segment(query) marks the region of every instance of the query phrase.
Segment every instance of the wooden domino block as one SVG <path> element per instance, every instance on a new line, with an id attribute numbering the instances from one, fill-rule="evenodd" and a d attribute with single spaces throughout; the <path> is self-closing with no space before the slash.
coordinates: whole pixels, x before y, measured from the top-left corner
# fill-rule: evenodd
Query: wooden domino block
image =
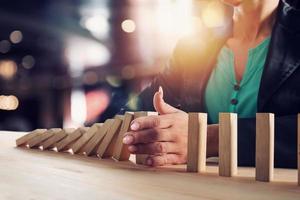
<path id="1" fill-rule="evenodd" d="M 233 176 L 237 174 L 237 114 L 231 113 L 219 113 L 219 175 L 222 176 L 229 177 Z"/>
<path id="2" fill-rule="evenodd" d="M 48 130 L 46 129 L 37 129 L 21 137 L 16 140 L 16 146 L 19 146 L 17 147 L 27 145 L 27 142 L 31 139 L 40 135 L 46 132 Z"/>
<path id="3" fill-rule="evenodd" d="M 71 154 L 75 154 L 79 152 L 84 145 L 95 135 L 101 126 L 103 124 L 97 123 L 96 123 L 91 127 L 90 127 L 88 131 L 84 134 L 70 147 L 69 151 Z"/>
<path id="4" fill-rule="evenodd" d="M 189 113 L 188 120 L 188 142 L 187 163 L 187 171 L 190 172 L 204 172 L 206 169 L 206 155 L 207 133 L 207 114 L 205 113 Z"/>
<path id="5" fill-rule="evenodd" d="M 124 120 L 124 115 L 115 115 L 114 119 L 117 119 Z"/>
<path id="6" fill-rule="evenodd" d="M 300 114 L 298 114 L 298 124 L 297 122 L 298 126 L 298 184 L 300 187 Z"/>
<path id="7" fill-rule="evenodd" d="M 143 111 L 139 112 L 135 112 L 134 115 L 134 119 L 141 117 L 148 116 L 158 115 L 158 113 L 156 112 L 148 112 Z M 145 160 L 147 159 L 148 155 L 146 154 L 136 154 L 136 164 L 145 164 Z"/>
<path id="8" fill-rule="evenodd" d="M 44 133 L 37 136 L 29 140 L 27 146 L 29 148 L 37 147 L 38 146 L 43 142 L 54 135 L 54 133 L 55 133 L 61 130 L 62 129 L 55 128 L 51 128 L 53 129 L 50 129 L 45 132 Z"/>
<path id="9" fill-rule="evenodd" d="M 128 145 L 123 144 L 123 140 L 124 134 L 130 130 L 130 126 L 131 122 L 133 119 L 133 114 L 126 112 L 124 118 L 121 128 L 121 129 L 117 138 L 116 144 L 113 153 L 113 158 L 118 161 L 124 161 L 129 159 L 130 153 L 128 150 Z"/>
<path id="10" fill-rule="evenodd" d="M 82 151 L 84 155 L 89 156 L 95 154 L 96 154 L 96 152 L 100 143 L 103 139 L 105 135 L 106 135 L 108 130 L 112 125 L 114 121 L 114 119 L 107 119 L 104 124 L 100 127 L 93 137 L 89 140 L 83 148 Z"/>
<path id="11" fill-rule="evenodd" d="M 40 145 L 40 149 L 43 150 L 50 149 L 54 148 L 54 145 L 58 142 L 65 138 L 68 134 L 68 132 L 72 131 L 72 132 L 76 130 L 74 129 L 68 130 L 68 131 L 61 129 L 62 130 L 58 130 L 58 132 L 56 132 L 53 136 L 46 140 Z"/>
<path id="12" fill-rule="evenodd" d="M 257 113 L 256 116 L 256 180 L 259 181 L 269 182 L 273 179 L 274 163 L 274 114 L 268 113 Z"/>
<path id="13" fill-rule="evenodd" d="M 117 138 L 118 134 L 120 131 L 120 130 L 122 123 L 123 120 L 120 118 L 115 118 L 113 124 L 109 129 L 107 132 L 107 133 L 103 139 L 103 140 L 99 146 L 98 150 L 97 151 L 97 156 L 100 158 L 110 157 L 113 156 L 113 149 L 115 145 Z"/>
<path id="14" fill-rule="evenodd" d="M 66 129 L 65 132 L 69 135 L 63 139 L 55 144 L 54 145 L 54 151 L 60 152 L 61 151 L 65 151 L 69 149 L 72 145 L 77 140 L 84 134 L 88 131 L 89 128 L 87 127 L 81 127 L 72 132 L 72 129 Z"/>

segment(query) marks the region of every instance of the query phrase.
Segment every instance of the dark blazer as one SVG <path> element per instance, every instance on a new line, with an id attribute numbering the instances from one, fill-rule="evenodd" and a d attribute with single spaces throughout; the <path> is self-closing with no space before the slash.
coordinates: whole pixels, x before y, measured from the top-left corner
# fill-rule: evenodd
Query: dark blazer
<path id="1" fill-rule="evenodd" d="M 286 0 L 282 0 L 279 5 L 277 12 L 276 22 L 273 28 L 269 50 L 262 77 L 258 98 L 257 112 L 270 112 L 274 113 L 276 117 L 275 126 L 275 167 L 290 167 L 295 168 L 297 164 L 297 123 L 296 116 L 300 111 L 300 71 L 299 67 L 300 63 L 300 11 L 295 6 L 288 4 Z M 208 79 L 216 63 L 216 59 L 219 51 L 225 43 L 231 33 L 230 22 L 227 26 L 217 29 L 210 29 L 193 37 L 181 40 L 175 49 L 172 57 L 165 71 L 157 76 L 149 87 L 144 90 L 139 96 L 140 110 L 153 110 L 152 99 L 159 86 L 163 86 L 166 102 L 187 112 L 206 112 L 203 105 L 204 93 Z M 255 118 L 251 119 L 239 119 L 238 124 L 238 157 L 239 165 L 246 166 L 253 166 L 255 161 Z"/>

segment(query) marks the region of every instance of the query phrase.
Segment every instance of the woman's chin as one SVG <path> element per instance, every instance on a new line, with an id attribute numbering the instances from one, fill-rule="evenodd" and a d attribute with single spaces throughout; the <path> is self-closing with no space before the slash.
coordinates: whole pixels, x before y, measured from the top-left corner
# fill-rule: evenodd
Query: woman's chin
<path id="1" fill-rule="evenodd" d="M 222 2 L 233 7 L 237 7 L 244 1 L 242 0 L 221 0 Z"/>

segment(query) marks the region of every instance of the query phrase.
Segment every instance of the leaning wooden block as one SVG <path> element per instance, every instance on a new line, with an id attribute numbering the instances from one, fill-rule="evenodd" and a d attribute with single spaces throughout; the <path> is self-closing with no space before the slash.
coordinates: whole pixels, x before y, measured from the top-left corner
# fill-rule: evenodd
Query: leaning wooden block
<path id="1" fill-rule="evenodd" d="M 298 184 L 300 187 L 300 114 L 298 114 Z"/>
<path id="2" fill-rule="evenodd" d="M 121 129 L 117 138 L 117 139 L 113 154 L 113 158 L 118 161 L 122 161 L 130 159 L 129 158 L 130 154 L 128 150 L 128 145 L 123 144 L 123 140 L 124 134 L 130 130 L 130 126 L 131 122 L 133 119 L 133 114 L 126 112 L 124 118 L 121 128 Z"/>
<path id="3" fill-rule="evenodd" d="M 237 174 L 237 114 L 231 113 L 220 113 L 219 116 L 219 175 L 229 177 L 233 176 Z"/>
<path id="4" fill-rule="evenodd" d="M 60 141 L 55 144 L 54 143 L 54 148 L 53 150 L 58 152 L 63 151 L 65 151 L 69 149 L 72 144 L 78 140 L 81 136 L 87 132 L 89 128 L 87 127 L 81 127 L 72 132 L 72 129 L 66 129 L 65 131 L 68 135 L 68 136 L 64 138 L 64 139 Z"/>
<path id="5" fill-rule="evenodd" d="M 190 172 L 204 172 L 206 169 L 206 155 L 207 133 L 207 114 L 205 113 L 189 113 L 188 120 L 188 142 L 187 163 L 187 171 Z"/>
<path id="6" fill-rule="evenodd" d="M 37 129 L 21 137 L 16 140 L 16 146 L 20 146 L 27 145 L 27 142 L 33 138 L 38 136 L 46 132 L 48 130 L 46 129 Z"/>
<path id="7" fill-rule="evenodd" d="M 45 132 L 44 133 L 37 136 L 29 140 L 27 146 L 28 148 L 32 148 L 38 146 L 43 142 L 54 135 L 54 133 L 59 131 L 62 129 L 57 128 L 54 128 L 50 129 Z"/>
<path id="8" fill-rule="evenodd" d="M 40 146 L 40 149 L 43 150 L 54 148 L 54 145 L 58 142 L 65 138 L 68 134 L 69 131 L 73 132 L 74 131 L 76 130 L 74 129 L 68 130 L 68 131 L 62 129 L 58 131 L 59 132 L 54 133 L 53 137 L 51 137 L 43 142 Z"/>
<path id="9" fill-rule="evenodd" d="M 84 155 L 89 156 L 93 154 L 96 154 L 97 149 L 100 143 L 106 134 L 108 130 L 112 125 L 114 121 L 114 119 L 107 119 L 104 124 L 100 127 L 93 137 L 89 140 L 83 148 L 82 151 Z"/>
<path id="10" fill-rule="evenodd" d="M 122 124 L 122 119 L 120 118 L 115 118 L 112 126 L 108 129 L 107 133 L 103 139 L 97 151 L 97 156 L 100 158 L 109 157 L 113 156 L 113 149 L 115 145 L 117 138 L 119 132 Z"/>
<path id="11" fill-rule="evenodd" d="M 274 163 L 274 114 L 268 113 L 257 113 L 256 116 L 256 171 L 256 180 L 259 181 L 269 182 L 273 179 Z"/>
<path id="12" fill-rule="evenodd" d="M 103 124 L 97 123 L 95 124 L 84 134 L 70 147 L 69 151 L 71 154 L 75 154 L 79 152 L 84 145 L 94 136 L 101 126 Z"/>

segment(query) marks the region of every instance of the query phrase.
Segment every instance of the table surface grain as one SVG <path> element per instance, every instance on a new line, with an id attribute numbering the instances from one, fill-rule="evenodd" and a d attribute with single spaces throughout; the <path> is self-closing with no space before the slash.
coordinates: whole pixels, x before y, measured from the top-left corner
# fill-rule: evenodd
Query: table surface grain
<path id="1" fill-rule="evenodd" d="M 140 200 L 141 199 L 184 199 L 237 200 L 257 199 L 261 200 L 268 199 L 277 200 L 300 199 L 300 188 L 297 184 L 297 170 L 275 169 L 275 180 L 271 183 L 256 182 L 254 179 L 254 168 L 239 168 L 238 176 L 233 178 L 218 177 L 217 166 L 209 166 L 206 173 L 202 174 L 190 173 L 185 173 L 185 165 L 175 166 L 170 166 L 159 168 L 150 168 L 133 164 L 132 162 L 116 162 L 109 159 L 101 160 L 92 157 L 90 158 L 78 155 L 70 155 L 66 153 L 58 153 L 50 151 L 42 151 L 34 149 L 15 148 L 15 139 L 25 134 L 23 133 L 0 131 L 0 199 L 8 200 L 23 199 L 37 200 L 76 199 L 115 199 L 119 200 L 134 199 Z"/>

